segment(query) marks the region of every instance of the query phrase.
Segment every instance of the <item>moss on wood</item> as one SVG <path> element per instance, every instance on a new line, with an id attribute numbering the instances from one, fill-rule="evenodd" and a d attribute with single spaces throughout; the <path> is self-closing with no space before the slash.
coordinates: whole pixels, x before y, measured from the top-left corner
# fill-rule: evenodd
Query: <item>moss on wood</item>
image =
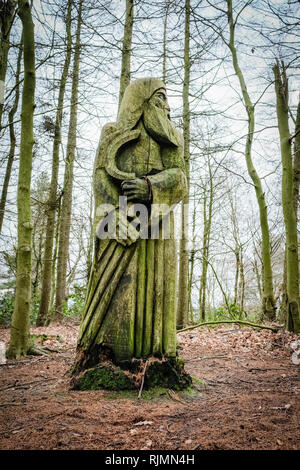
<path id="1" fill-rule="evenodd" d="M 73 369 L 73 376 L 71 382 L 71 388 L 78 390 L 91 390 L 106 389 L 114 391 L 139 389 L 144 375 L 144 388 L 145 390 L 159 387 L 179 391 L 189 388 L 192 384 L 192 377 L 184 371 L 184 361 L 179 358 L 164 358 L 160 359 L 152 357 L 148 358 L 146 368 L 144 359 L 133 359 L 130 361 L 122 361 L 116 364 L 109 360 L 104 363 L 100 363 L 94 367 L 91 367 L 78 374 L 76 369 Z"/>
<path id="2" fill-rule="evenodd" d="M 89 369 L 85 371 L 79 376 L 73 378 L 71 384 L 71 388 L 77 390 L 92 390 L 105 389 L 117 391 L 120 390 L 130 390 L 135 388 L 134 383 L 132 377 L 130 377 L 121 369 L 115 366 L 111 365 L 104 365 Z"/>
<path id="3" fill-rule="evenodd" d="M 184 361 L 181 359 L 175 358 L 171 358 L 164 361 L 154 361 L 150 363 L 146 370 L 145 377 L 145 387 L 146 389 L 154 387 L 162 387 L 169 388 L 175 390 L 183 390 L 189 387 L 192 383 L 192 379 L 190 375 L 185 372 L 184 367 Z"/>

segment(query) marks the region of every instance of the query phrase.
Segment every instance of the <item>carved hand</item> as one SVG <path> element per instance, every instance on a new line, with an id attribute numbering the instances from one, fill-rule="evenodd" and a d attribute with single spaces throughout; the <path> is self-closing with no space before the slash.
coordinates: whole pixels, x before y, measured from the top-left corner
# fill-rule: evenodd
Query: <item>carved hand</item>
<path id="1" fill-rule="evenodd" d="M 127 196 L 127 200 L 130 201 L 135 200 L 144 201 L 148 201 L 149 199 L 149 188 L 146 180 L 141 178 L 136 178 L 132 180 L 124 180 L 121 184 L 124 195 Z"/>
<path id="2" fill-rule="evenodd" d="M 130 246 L 131 244 L 136 242 L 139 237 L 139 232 L 135 228 L 128 220 L 125 214 L 121 211 L 117 211 L 116 214 L 117 218 L 116 219 L 116 237 L 114 233 L 111 237 L 116 239 L 116 241 L 124 246 Z"/>

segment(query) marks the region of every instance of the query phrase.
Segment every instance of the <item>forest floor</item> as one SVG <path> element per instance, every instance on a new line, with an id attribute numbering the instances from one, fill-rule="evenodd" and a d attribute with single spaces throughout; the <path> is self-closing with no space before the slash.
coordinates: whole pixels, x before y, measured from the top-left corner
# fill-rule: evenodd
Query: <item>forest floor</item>
<path id="1" fill-rule="evenodd" d="M 180 354 L 185 360 L 186 369 L 192 376 L 204 381 L 202 385 L 196 382 L 196 393 L 180 394 L 172 391 L 151 397 L 144 390 L 141 399 L 137 399 L 138 392 L 120 395 L 116 392 L 100 391 L 69 391 L 70 370 L 74 357 L 78 326 L 74 324 L 54 324 L 46 328 L 32 328 L 31 333 L 39 335 L 49 335 L 44 344 L 60 350 L 43 357 L 23 358 L 19 361 L 9 361 L 0 367 L 0 449 L 94 449 L 121 450 L 144 449 L 154 450 L 199 449 L 300 449 L 300 366 L 293 364 L 291 343 L 300 337 L 283 331 L 258 330 L 230 325 L 212 328 L 202 327 L 179 334 Z M 0 340 L 9 342 L 9 330 L 2 328 L 0 332 Z"/>

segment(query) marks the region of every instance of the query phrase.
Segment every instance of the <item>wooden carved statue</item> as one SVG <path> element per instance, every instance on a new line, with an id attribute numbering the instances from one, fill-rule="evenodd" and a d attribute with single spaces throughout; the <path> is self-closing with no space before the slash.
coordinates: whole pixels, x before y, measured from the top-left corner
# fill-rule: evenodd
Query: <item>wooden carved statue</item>
<path id="1" fill-rule="evenodd" d="M 103 127 L 94 165 L 94 181 L 95 211 L 94 230 L 95 236 L 94 257 L 79 334 L 73 384 L 74 388 L 130 388 L 138 385 L 138 372 L 144 368 L 147 360 L 149 370 L 146 374 L 146 381 L 161 385 L 160 375 L 164 386 L 177 381 L 177 388 L 182 388 L 190 383 L 190 377 L 184 372 L 182 364 L 176 355 L 176 312 L 175 308 L 176 270 L 176 244 L 174 229 L 173 207 L 184 197 L 187 187 L 183 154 L 183 138 L 171 121 L 165 86 L 161 80 L 153 78 L 143 78 L 132 82 L 125 91 L 116 122 L 107 124 Z M 105 213 L 112 218 L 114 230 L 107 229 Z M 166 217 L 168 221 L 167 237 L 162 228 Z M 138 217 L 144 207 L 147 218 Z M 154 364 L 151 379 L 150 364 Z M 122 201 L 126 203 L 126 211 L 122 205 Z M 119 385 L 114 384 L 118 377 Z"/>

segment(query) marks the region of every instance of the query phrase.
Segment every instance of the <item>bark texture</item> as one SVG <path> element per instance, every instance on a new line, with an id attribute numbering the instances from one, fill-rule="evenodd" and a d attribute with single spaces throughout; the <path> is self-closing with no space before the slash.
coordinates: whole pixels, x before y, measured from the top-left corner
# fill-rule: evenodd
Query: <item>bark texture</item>
<path id="1" fill-rule="evenodd" d="M 299 266 L 298 251 L 297 220 L 295 210 L 295 202 L 293 161 L 291 147 L 292 146 L 288 120 L 288 82 L 284 65 L 283 63 L 281 71 L 278 61 L 273 68 L 275 79 L 276 105 L 281 152 L 282 168 L 282 204 L 285 227 L 286 243 L 286 283 L 288 312 L 287 323 L 287 327 L 290 331 L 299 332 L 300 328 L 299 305 Z"/>
<path id="2" fill-rule="evenodd" d="M 130 69 L 131 53 L 132 39 L 132 35 L 134 16 L 134 0 L 126 0 L 126 5 L 125 20 L 124 31 L 122 52 L 121 75 L 120 80 L 119 103 L 119 108 L 126 88 L 130 82 Z"/>
<path id="3" fill-rule="evenodd" d="M 18 13 L 22 22 L 23 29 L 24 65 L 24 80 L 22 96 L 21 127 L 20 159 L 19 170 L 17 203 L 18 217 L 17 273 L 16 280 L 15 306 L 12 319 L 10 343 L 8 353 L 9 357 L 18 357 L 22 354 L 26 355 L 30 347 L 29 340 L 29 328 L 31 301 L 31 261 L 32 249 L 31 238 L 32 230 L 30 197 L 31 187 L 32 153 L 34 141 L 33 132 L 34 99 L 35 89 L 35 57 L 34 34 L 34 27 L 32 19 L 30 3 L 26 0 L 19 0 L 18 5 Z"/>
<path id="4" fill-rule="evenodd" d="M 208 156 L 208 163 L 209 177 L 208 188 L 206 187 L 204 188 L 203 201 L 203 231 L 202 254 L 202 270 L 200 282 L 199 297 L 199 306 L 200 316 L 204 322 L 206 313 L 206 305 L 207 283 L 207 275 L 209 263 L 208 262 L 209 258 L 210 240 L 211 234 L 212 214 L 214 194 L 213 182 L 210 159 L 210 156 Z"/>
<path id="5" fill-rule="evenodd" d="M 294 151 L 293 172 L 294 194 L 294 206 L 296 221 L 298 221 L 299 197 L 300 175 L 300 97 L 299 102 L 297 108 L 297 112 L 295 128 L 294 141 Z"/>
<path id="6" fill-rule="evenodd" d="M 184 157 L 188 187 L 187 193 L 182 202 L 181 227 L 181 235 L 179 257 L 179 281 L 178 290 L 177 313 L 177 327 L 182 328 L 188 324 L 189 310 L 188 283 L 189 285 L 189 258 L 188 235 L 189 223 L 188 225 L 189 205 L 189 185 L 190 163 L 190 118 L 189 97 L 190 75 L 190 0 L 186 0 L 185 7 L 185 30 L 184 53 L 184 72 L 183 95 L 183 127 L 184 149 Z"/>

